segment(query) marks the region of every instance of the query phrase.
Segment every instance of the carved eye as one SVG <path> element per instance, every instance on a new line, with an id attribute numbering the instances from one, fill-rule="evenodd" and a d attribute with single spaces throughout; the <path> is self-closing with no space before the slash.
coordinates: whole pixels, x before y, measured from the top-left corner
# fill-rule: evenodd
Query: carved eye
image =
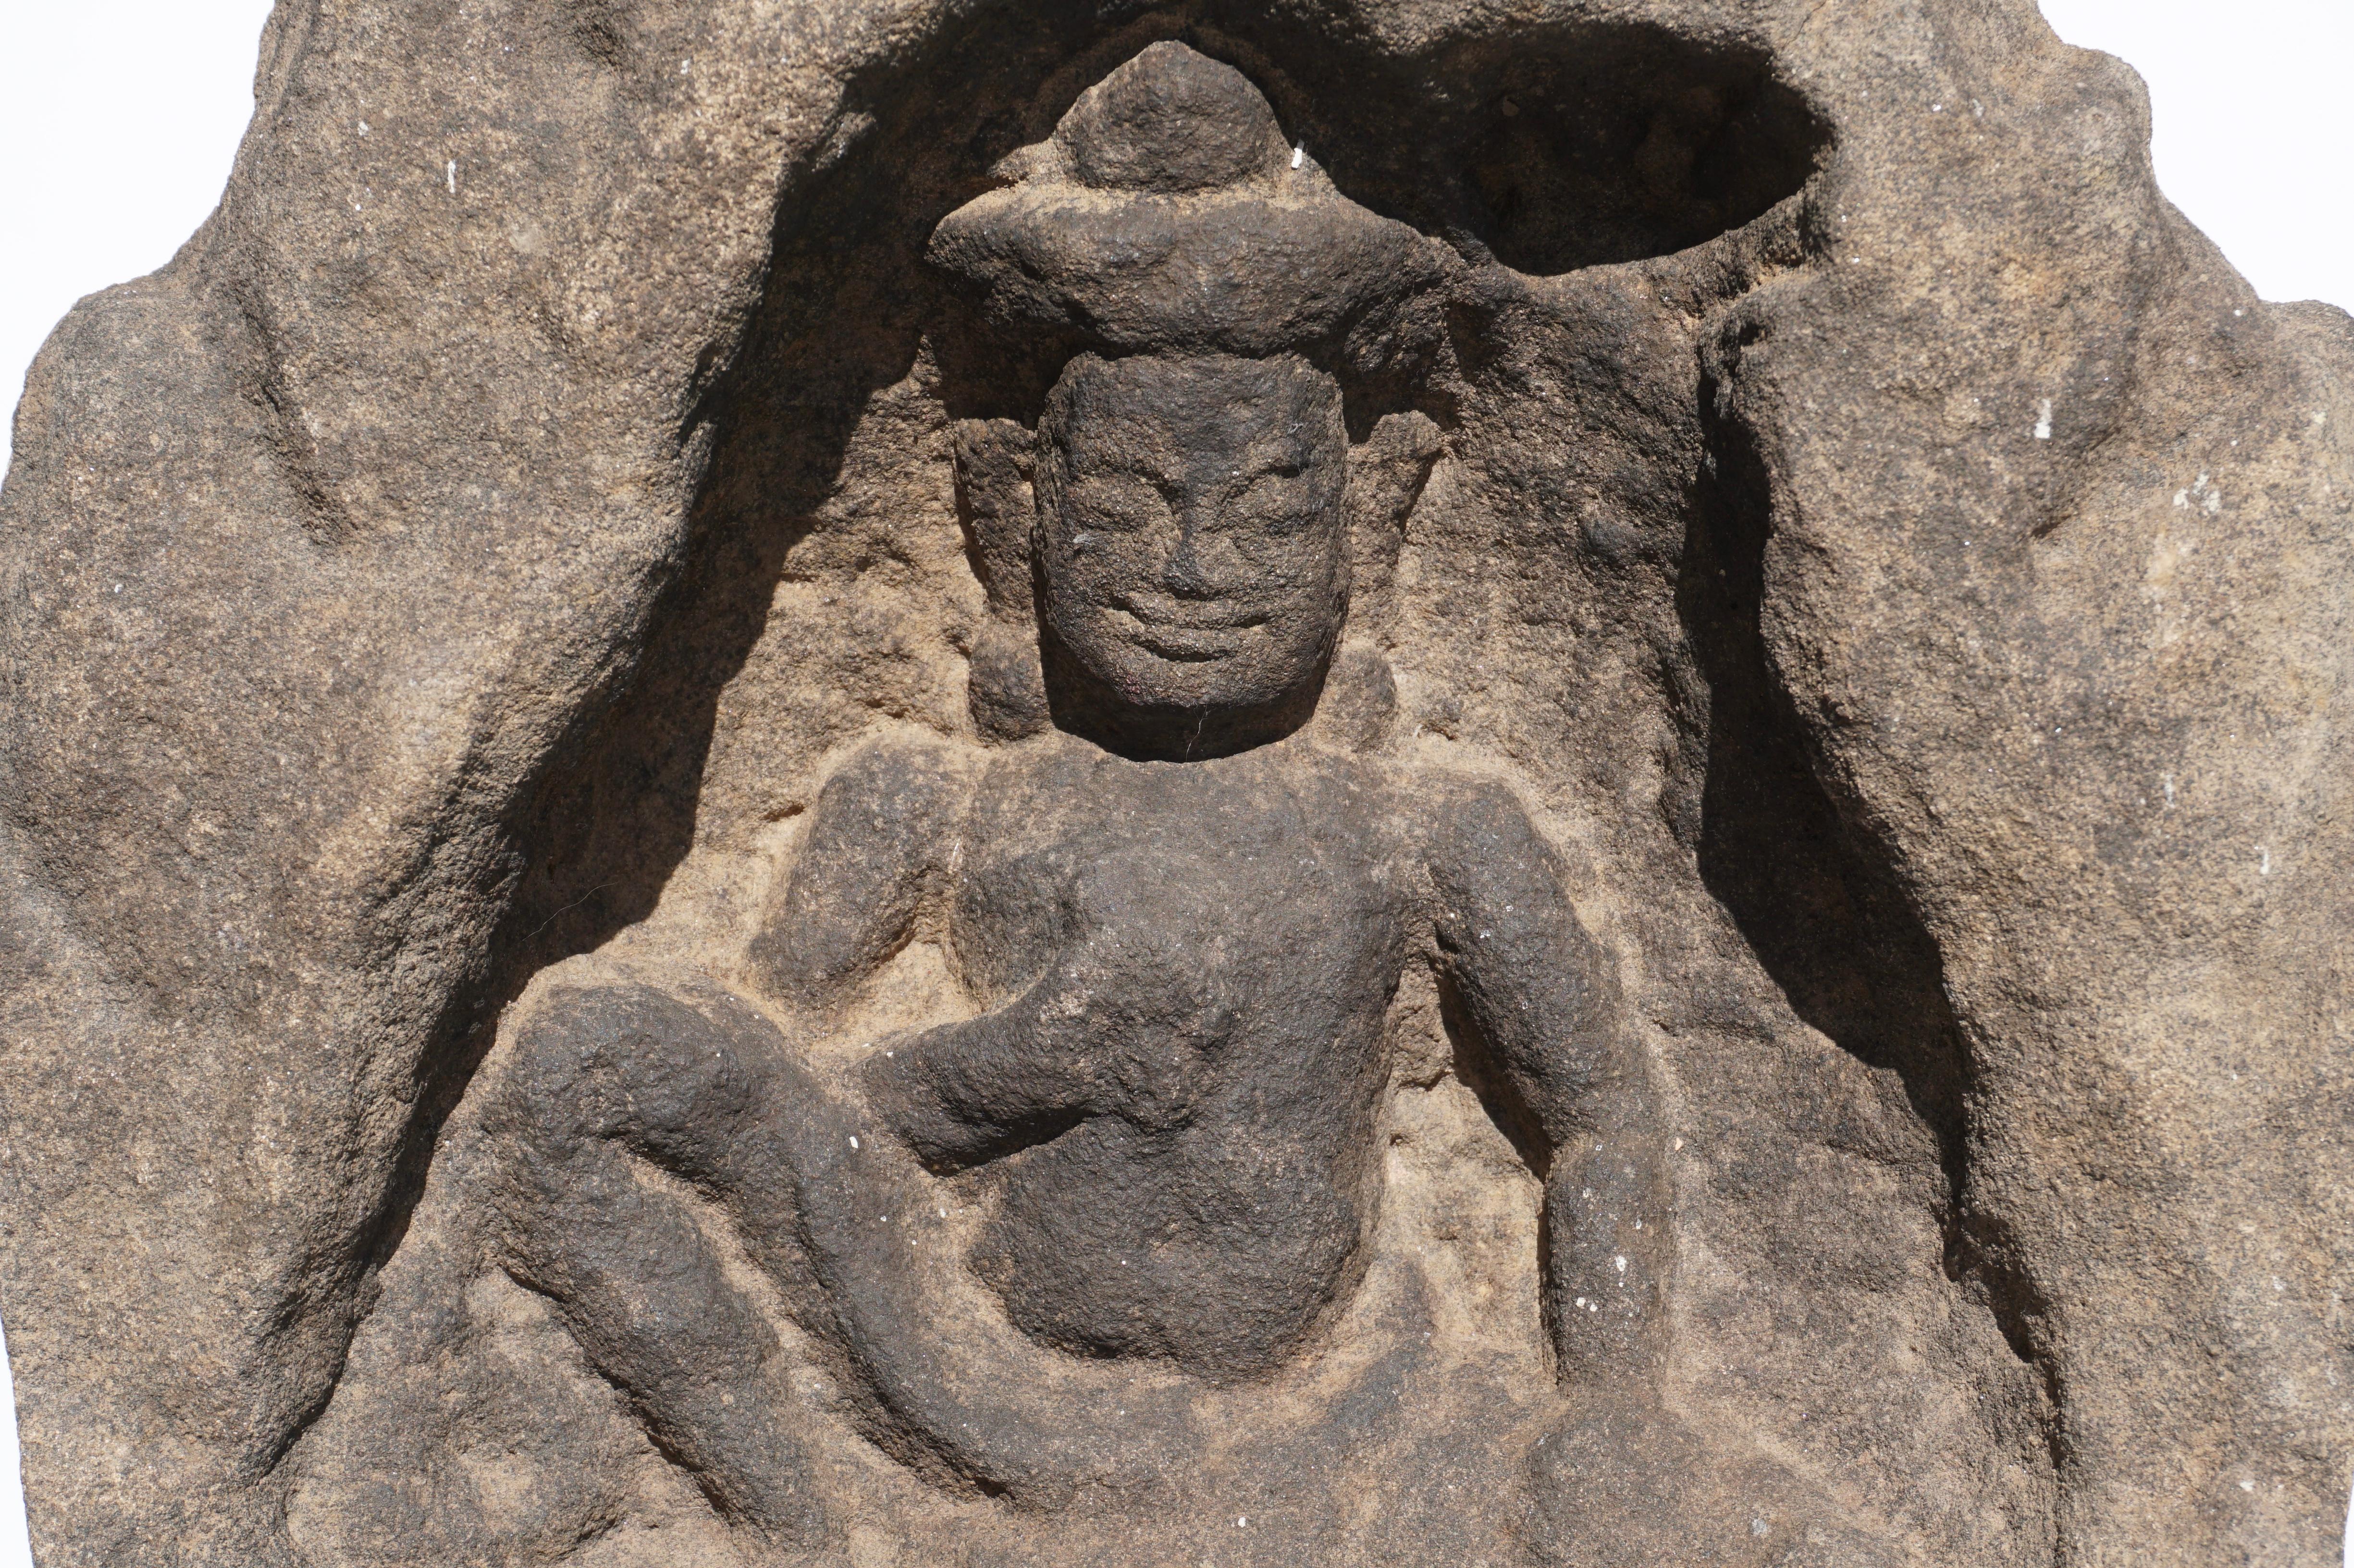
<path id="1" fill-rule="evenodd" d="M 1131 534 L 1171 525 L 1173 517 L 1167 501 L 1155 487 L 1133 476 L 1102 475 L 1087 477 L 1070 491 L 1066 503 L 1074 536 L 1085 532 Z"/>
<path id="2" fill-rule="evenodd" d="M 1302 473 L 1274 471 L 1255 476 L 1230 502 L 1226 510 L 1229 523 L 1257 531 L 1291 532 L 1317 524 L 1323 511 L 1318 487 Z"/>

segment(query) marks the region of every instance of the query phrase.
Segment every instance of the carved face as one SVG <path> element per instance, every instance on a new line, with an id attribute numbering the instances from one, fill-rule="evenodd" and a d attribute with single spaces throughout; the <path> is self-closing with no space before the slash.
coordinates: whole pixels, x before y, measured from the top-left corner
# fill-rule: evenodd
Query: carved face
<path id="1" fill-rule="evenodd" d="M 1134 357 L 1109 363 L 1088 355 L 1073 362 L 1050 396 L 1041 429 L 1039 554 L 1045 621 L 1063 652 L 1101 696 L 1140 713 L 1237 719 L 1279 707 L 1314 687 L 1346 611 L 1349 554 L 1342 503 L 1348 448 L 1337 383 L 1297 358 Z"/>

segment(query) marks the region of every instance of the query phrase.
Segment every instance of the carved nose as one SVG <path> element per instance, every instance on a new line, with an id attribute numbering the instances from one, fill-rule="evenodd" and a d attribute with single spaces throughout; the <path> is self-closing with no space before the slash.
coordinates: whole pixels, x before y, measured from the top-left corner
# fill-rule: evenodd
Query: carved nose
<path id="1" fill-rule="evenodd" d="M 1202 525 L 1208 520 L 1191 509 L 1181 520 L 1178 539 L 1162 570 L 1163 587 L 1173 595 L 1192 599 L 1205 599 L 1216 596 L 1219 588 L 1204 557 L 1213 546 L 1211 532 Z"/>

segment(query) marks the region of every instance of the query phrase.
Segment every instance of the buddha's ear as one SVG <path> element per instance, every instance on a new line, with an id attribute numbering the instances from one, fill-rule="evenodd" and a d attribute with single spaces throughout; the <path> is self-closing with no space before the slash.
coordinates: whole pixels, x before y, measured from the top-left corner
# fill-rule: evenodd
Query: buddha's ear
<path id="1" fill-rule="evenodd" d="M 1401 548 L 1406 522 L 1442 450 L 1443 439 L 1437 423 L 1419 412 L 1410 411 L 1381 418 L 1365 440 L 1351 448 L 1348 458 L 1346 504 L 1352 541 L 1352 597 L 1361 610 L 1378 615 L 1385 607 L 1388 590 Z"/>
<path id="2" fill-rule="evenodd" d="M 1026 427 L 1008 419 L 966 419 L 950 428 L 957 501 L 970 560 L 987 596 L 988 612 L 974 635 L 969 668 L 969 706 L 977 731 L 987 738 L 1003 741 L 1017 740 L 1047 727 L 1049 715 L 1035 625 L 1031 550 L 1036 507 L 1034 485 L 1036 437 Z"/>
<path id="3" fill-rule="evenodd" d="M 960 419 L 951 428 L 957 503 L 973 567 L 986 592 L 992 619 L 1027 626 L 1034 619 L 1030 554 L 1035 514 L 1034 481 L 1035 437 L 1030 429 L 1013 419 Z"/>

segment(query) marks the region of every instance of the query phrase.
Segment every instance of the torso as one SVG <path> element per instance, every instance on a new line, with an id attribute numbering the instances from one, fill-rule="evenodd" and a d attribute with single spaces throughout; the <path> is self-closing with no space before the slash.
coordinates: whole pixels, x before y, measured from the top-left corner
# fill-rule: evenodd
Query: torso
<path id="1" fill-rule="evenodd" d="M 994 1006 L 1056 964 L 1094 963 L 1102 976 L 1087 1023 L 1108 1040 L 1166 1033 L 1128 1099 L 991 1167 L 997 1207 L 972 1260 L 1026 1332 L 1082 1355 L 1156 1355 L 1213 1378 L 1271 1371 L 1346 1291 L 1373 1198 L 1373 1121 L 1386 1075 L 1380 1053 L 1384 1016 L 1405 956 L 1409 857 L 1387 787 L 1367 765 L 1293 744 L 1194 764 L 1133 763 L 1072 742 L 1050 741 L 1005 755 L 986 772 L 966 833 L 952 918 L 952 946 L 970 982 Z"/>

